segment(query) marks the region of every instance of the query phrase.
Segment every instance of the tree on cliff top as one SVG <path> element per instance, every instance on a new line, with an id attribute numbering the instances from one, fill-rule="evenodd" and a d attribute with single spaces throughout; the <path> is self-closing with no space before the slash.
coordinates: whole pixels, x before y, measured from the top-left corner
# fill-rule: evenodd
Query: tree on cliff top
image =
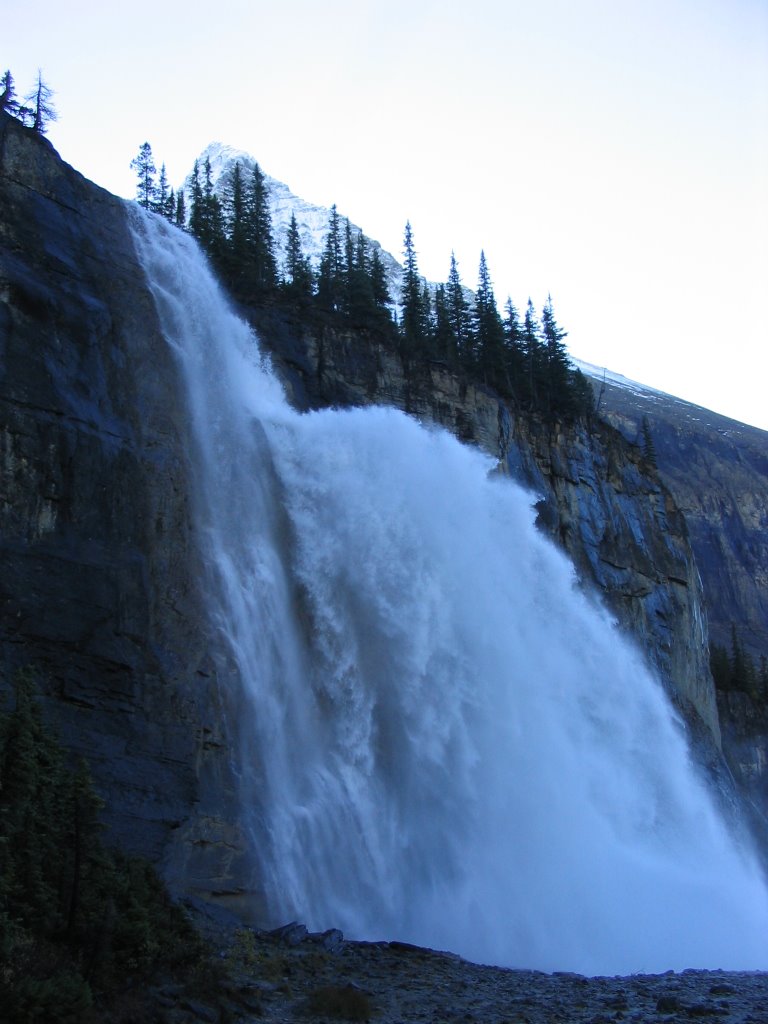
<path id="1" fill-rule="evenodd" d="M 6 70 L 0 80 L 0 111 L 4 111 L 14 116 L 18 111 L 18 103 L 15 98 L 15 88 L 13 78 L 10 70 Z"/>
<path id="2" fill-rule="evenodd" d="M 156 168 L 150 144 L 145 141 L 140 147 L 137 157 L 132 160 L 130 166 L 137 173 L 137 201 L 144 209 L 149 210 L 153 207 L 156 189 L 155 182 Z"/>
<path id="3" fill-rule="evenodd" d="M 25 118 L 25 124 L 28 119 L 33 129 L 40 134 L 44 134 L 50 122 L 57 120 L 58 115 L 52 102 L 54 92 L 43 80 L 41 71 L 38 69 L 37 81 L 33 90 L 25 96 L 25 107 L 19 108 Z"/>

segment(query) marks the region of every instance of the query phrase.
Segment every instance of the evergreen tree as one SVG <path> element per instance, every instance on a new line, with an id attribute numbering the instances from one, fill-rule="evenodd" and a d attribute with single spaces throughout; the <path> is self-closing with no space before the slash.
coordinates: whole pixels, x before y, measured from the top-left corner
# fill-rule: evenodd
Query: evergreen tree
<path id="1" fill-rule="evenodd" d="M 542 311 L 541 324 L 541 333 L 543 338 L 545 362 L 545 393 L 542 397 L 544 401 L 544 410 L 550 417 L 559 413 L 568 415 L 572 411 L 570 400 L 570 363 L 563 339 L 567 336 L 567 332 L 560 328 L 555 319 L 551 297 L 549 295 Z"/>
<path id="2" fill-rule="evenodd" d="M 19 105 L 15 97 L 15 87 L 13 78 L 10 70 L 6 70 L 0 80 L 0 111 L 4 111 L 12 116 L 17 116 L 19 111 Z"/>
<path id="3" fill-rule="evenodd" d="M 434 320 L 433 347 L 435 357 L 449 365 L 457 363 L 457 356 L 456 339 L 452 329 L 445 285 L 441 284 L 436 286 L 434 304 Z"/>
<path id="4" fill-rule="evenodd" d="M 496 387 L 502 387 L 505 379 L 504 364 L 504 329 L 498 310 L 484 252 L 481 250 L 478 285 L 475 297 L 474 320 L 474 344 L 476 365 L 485 382 Z"/>
<path id="5" fill-rule="evenodd" d="M 296 300 L 307 300 L 312 296 L 313 276 L 308 258 L 304 255 L 299 228 L 293 211 L 286 238 L 285 261 L 285 276 L 283 282 L 283 288 L 286 293 Z"/>
<path id="6" fill-rule="evenodd" d="M 369 271 L 375 311 L 379 321 L 391 324 L 390 308 L 392 301 L 389 291 L 385 269 L 378 249 L 374 249 L 370 262 Z"/>
<path id="7" fill-rule="evenodd" d="M 730 688 L 747 692 L 750 690 L 750 676 L 748 660 L 736 630 L 735 624 L 731 624 L 731 641 L 730 664 L 731 669 L 730 682 Z"/>
<path id="8" fill-rule="evenodd" d="M 278 282 L 277 264 L 269 200 L 269 193 L 266 179 L 257 162 L 251 175 L 250 186 L 246 193 L 246 236 L 248 253 L 246 279 L 249 287 L 255 294 L 262 296 L 275 290 Z"/>
<path id="9" fill-rule="evenodd" d="M 648 467 L 655 469 L 657 468 L 657 457 L 649 422 L 647 416 L 643 415 L 641 428 L 643 445 L 643 458 Z"/>
<path id="10" fill-rule="evenodd" d="M 335 202 L 330 209 L 328 229 L 319 268 L 317 297 L 320 307 L 331 312 L 340 312 L 343 308 L 346 289 L 346 269 L 344 255 L 344 240 L 340 218 Z"/>
<path id="11" fill-rule="evenodd" d="M 543 347 L 539 334 L 540 329 L 534 306 L 529 296 L 525 315 L 522 342 L 524 361 L 524 374 L 521 384 L 521 396 L 524 406 L 531 410 L 540 408 L 540 394 L 544 360 L 543 353 Z"/>
<path id="12" fill-rule="evenodd" d="M 15 681 L 15 712 L 6 721 L 0 753 L 0 876 L 3 880 L 5 907 L 12 917 L 22 917 L 43 934 L 51 934 L 61 927 L 62 921 L 56 872 L 51 868 L 60 863 L 63 768 L 60 751 L 44 729 L 39 706 L 35 698 L 35 680 L 30 672 L 19 673 Z"/>
<path id="13" fill-rule="evenodd" d="M 422 291 L 421 300 L 423 321 L 424 325 L 423 350 L 425 356 L 431 357 L 435 356 L 434 343 L 435 319 L 431 291 L 425 279 L 422 279 Z"/>
<path id="14" fill-rule="evenodd" d="M 165 204 L 164 215 L 167 220 L 171 223 L 175 223 L 175 215 L 177 204 L 175 192 L 173 188 L 171 187 L 168 194 L 168 197 Z"/>
<path id="15" fill-rule="evenodd" d="M 368 241 L 363 232 L 359 232 L 353 243 L 350 237 L 347 246 L 347 308 L 351 321 L 364 326 L 376 321 L 376 305 L 372 278 L 369 270 Z M 349 232 L 349 224 L 347 220 L 347 229 Z"/>
<path id="16" fill-rule="evenodd" d="M 473 358 L 473 338 L 471 314 L 460 277 L 457 263 L 454 252 L 452 252 L 448 279 L 446 287 L 446 300 L 447 312 L 452 336 L 448 354 L 449 362 L 453 363 L 457 360 L 470 364 Z"/>
<path id="17" fill-rule="evenodd" d="M 225 258 L 225 240 L 223 219 L 220 202 L 214 190 L 210 160 L 207 156 L 204 168 L 203 197 L 203 232 L 200 238 L 201 243 L 215 264 L 221 267 Z"/>
<path id="18" fill-rule="evenodd" d="M 156 191 L 155 180 L 156 169 L 150 144 L 145 141 L 140 147 L 137 157 L 131 161 L 130 167 L 136 171 L 137 177 L 137 202 L 146 210 L 154 209 L 154 204 Z"/>
<path id="19" fill-rule="evenodd" d="M 191 195 L 189 225 L 189 230 L 198 241 L 207 255 L 220 270 L 224 270 L 226 261 L 226 241 L 223 215 L 220 201 L 214 190 L 210 160 L 207 156 L 202 172 L 198 160 L 195 161 L 189 186 Z"/>
<path id="20" fill-rule="evenodd" d="M 180 189 L 176 197 L 174 219 L 175 225 L 181 228 L 186 228 L 186 203 L 184 190 Z"/>
<path id="21" fill-rule="evenodd" d="M 570 373 L 570 401 L 574 416 L 589 420 L 595 414 L 596 408 L 594 393 L 591 381 L 577 368 L 571 368 Z"/>
<path id="22" fill-rule="evenodd" d="M 727 650 L 723 647 L 718 645 L 712 644 L 710 648 L 710 667 L 715 685 L 717 689 L 729 689 L 731 680 L 731 668 Z"/>
<path id="23" fill-rule="evenodd" d="M 748 694 L 756 703 L 764 700 L 768 694 L 768 663 L 762 655 L 758 666 L 745 649 L 738 635 L 735 624 L 731 623 L 730 652 L 724 647 L 712 644 L 710 650 L 710 665 L 716 688 L 724 690 L 735 690 Z"/>
<path id="24" fill-rule="evenodd" d="M 189 229 L 191 233 L 196 239 L 200 240 L 202 235 L 204 218 L 202 185 L 200 179 L 199 160 L 195 160 L 191 176 L 190 187 L 190 202 Z"/>
<path id="25" fill-rule="evenodd" d="M 428 302 L 425 302 L 425 294 L 421 278 L 418 272 L 417 259 L 410 222 L 407 221 L 404 235 L 404 260 L 401 293 L 401 303 L 402 311 L 400 327 L 402 350 L 405 357 L 409 358 L 418 352 L 423 351 L 430 336 L 430 310 Z"/>
<path id="26" fill-rule="evenodd" d="M 524 341 L 524 334 L 518 311 L 510 297 L 508 297 L 505 306 L 504 333 L 504 365 L 505 379 L 508 392 L 520 400 L 521 382 L 524 377 L 525 360 Z"/>
<path id="27" fill-rule="evenodd" d="M 165 217 L 168 211 L 168 206 L 169 188 L 165 163 L 163 161 L 160 171 L 157 183 L 154 190 L 154 195 L 152 205 L 152 209 L 157 213 Z"/>
<path id="28" fill-rule="evenodd" d="M 32 128 L 40 134 L 45 134 L 49 123 L 56 120 L 58 116 L 52 101 L 54 93 L 42 78 L 42 74 L 39 70 L 35 87 L 25 98 L 24 113 L 29 117 Z"/>
<path id="29" fill-rule="evenodd" d="M 172 903 L 148 864 L 110 853 L 102 844 L 98 815 L 103 803 L 95 793 L 87 767 L 82 760 L 73 770 L 67 766 L 64 752 L 43 723 L 33 675 L 25 670 L 14 679 L 15 701 L 10 714 L 0 709 L 0 960 L 0 1017 L 9 1024 L 65 1024 L 97 1018 L 90 1013 L 94 991 L 117 990 L 196 959 L 201 948 L 181 910 Z"/>
<path id="30" fill-rule="evenodd" d="M 248 227 L 245 191 L 240 161 L 237 161 L 227 181 L 223 183 L 221 203 L 225 234 L 225 248 L 223 268 L 230 285 L 237 294 L 242 293 L 242 277 L 248 258 Z"/>

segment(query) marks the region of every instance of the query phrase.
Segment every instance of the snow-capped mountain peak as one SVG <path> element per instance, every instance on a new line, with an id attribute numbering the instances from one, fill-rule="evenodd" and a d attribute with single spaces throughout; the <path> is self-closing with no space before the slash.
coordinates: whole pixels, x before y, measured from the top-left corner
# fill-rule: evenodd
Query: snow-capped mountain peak
<path id="1" fill-rule="evenodd" d="M 308 257 L 313 268 L 317 269 L 322 255 L 328 230 L 331 211 L 328 207 L 312 203 L 296 195 L 286 184 L 271 176 L 260 166 L 267 188 L 278 263 L 281 267 L 285 257 L 287 235 L 291 219 L 295 215 L 304 254 Z M 198 165 L 201 171 L 209 160 L 214 192 L 218 195 L 228 182 L 238 162 L 241 166 L 241 172 L 246 180 L 250 178 L 257 160 L 251 154 L 219 142 L 211 142 L 198 157 Z M 395 297 L 399 295 L 402 269 L 397 260 L 376 241 L 368 238 L 369 252 L 377 251 L 385 269 L 390 292 Z M 350 227 L 354 238 L 363 232 L 361 228 L 350 221 Z M 185 191 L 190 199 L 191 175 L 185 181 Z M 338 211 L 342 221 L 346 220 L 342 212 Z"/>

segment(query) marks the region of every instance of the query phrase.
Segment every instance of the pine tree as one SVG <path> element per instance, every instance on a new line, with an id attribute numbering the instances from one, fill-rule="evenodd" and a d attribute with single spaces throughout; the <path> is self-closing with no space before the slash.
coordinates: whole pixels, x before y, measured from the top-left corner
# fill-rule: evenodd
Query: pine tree
<path id="1" fill-rule="evenodd" d="M 471 364 L 473 356 L 472 348 L 473 338 L 471 314 L 459 273 L 458 266 L 454 252 L 452 252 L 448 279 L 446 287 L 446 301 L 448 317 L 453 339 L 448 355 L 450 362 L 454 364 L 456 360 Z"/>
<path id="2" fill-rule="evenodd" d="M 175 223 L 175 214 L 177 206 L 177 202 L 174 189 L 171 187 L 169 191 L 167 200 L 165 205 L 164 216 L 171 223 Z"/>
<path id="3" fill-rule="evenodd" d="M 370 260 L 369 273 L 373 298 L 375 315 L 377 323 L 388 328 L 393 324 L 390 308 L 392 301 L 388 286 L 386 272 L 378 249 L 374 249 Z"/>
<path id="4" fill-rule="evenodd" d="M 204 218 L 202 184 L 201 186 L 199 164 L 198 160 L 195 160 L 191 176 L 190 189 L 190 204 L 189 227 L 190 232 L 196 239 L 200 240 L 202 235 Z"/>
<path id="5" fill-rule="evenodd" d="M 452 328 L 446 289 L 444 283 L 436 286 L 434 302 L 434 321 L 433 346 L 435 358 L 443 361 L 448 365 L 455 365 L 457 361 L 457 350 L 455 334 Z"/>
<path id="6" fill-rule="evenodd" d="M 370 261 L 368 253 L 368 241 L 363 232 L 359 232 L 353 243 L 347 245 L 347 288 L 347 306 L 350 319 L 361 326 L 366 326 L 377 319 L 377 313 L 373 282 L 370 272 Z"/>
<path id="7" fill-rule="evenodd" d="M 245 192 L 241 164 L 237 161 L 228 179 L 223 183 L 221 205 L 225 236 L 225 248 L 223 260 L 223 269 L 229 284 L 238 295 L 242 292 L 242 282 L 244 270 L 248 257 L 248 230 Z"/>
<path id="8" fill-rule="evenodd" d="M 555 319 L 551 297 L 549 295 L 542 311 L 541 326 L 544 347 L 545 365 L 545 374 L 544 411 L 551 417 L 561 413 L 567 415 L 572 412 L 570 400 L 570 363 L 563 339 L 567 336 L 567 332 L 560 328 Z"/>
<path id="9" fill-rule="evenodd" d="M 32 673 L 24 670 L 15 678 L 15 705 L 9 713 L 0 708 L 0 948 L 1 952 L 0 1001 L 2 1020 L 16 1023 L 42 1021 L 60 1024 L 95 1019 L 90 1011 L 93 991 L 117 990 L 198 958 L 201 949 L 183 912 L 171 902 L 149 864 L 108 851 L 102 843 L 98 816 L 102 807 L 84 760 L 73 769 L 67 766 L 64 751 L 44 725 Z"/>
<path id="10" fill-rule="evenodd" d="M 505 380 L 509 393 L 520 399 L 521 383 L 524 377 L 525 360 L 524 343 L 524 334 L 518 311 L 510 297 L 508 297 L 505 306 L 504 333 L 504 360 Z"/>
<path id="11" fill-rule="evenodd" d="M 6 70 L 0 80 L 0 112 L 5 112 L 13 116 L 17 116 L 19 111 L 19 105 L 15 97 L 15 87 L 13 78 L 10 70 Z"/>
<path id="12" fill-rule="evenodd" d="M 594 416 L 596 409 L 595 398 L 592 383 L 580 369 L 571 367 L 570 376 L 570 384 L 571 406 L 575 417 L 587 420 Z"/>
<path id="13" fill-rule="evenodd" d="M 103 868 L 103 860 L 99 846 L 102 829 L 98 816 L 105 804 L 95 792 L 86 762 L 81 757 L 75 771 L 70 773 L 67 781 L 64 807 L 66 830 L 65 847 L 69 855 L 63 875 L 61 889 L 64 913 L 66 918 L 66 932 L 70 937 L 74 936 L 89 902 L 93 901 L 94 893 L 87 891 L 95 870 Z"/>
<path id="14" fill-rule="evenodd" d="M 136 171 L 137 177 L 137 202 L 146 210 L 153 209 L 156 191 L 155 180 L 156 169 L 150 143 L 145 141 L 140 147 L 137 157 L 131 161 L 130 167 Z"/>
<path id="15" fill-rule="evenodd" d="M 184 190 L 180 189 L 176 197 L 176 201 L 174 219 L 175 225 L 181 228 L 186 228 L 186 203 Z"/>
<path id="16" fill-rule="evenodd" d="M 474 342 L 476 366 L 486 383 L 499 387 L 503 386 L 505 377 L 504 366 L 504 329 L 498 310 L 484 252 L 481 250 L 478 285 L 475 297 L 474 322 Z"/>
<path id="17" fill-rule="evenodd" d="M 648 467 L 655 469 L 657 468 L 657 457 L 649 422 L 647 416 L 643 415 L 642 420 L 641 428 L 643 443 L 643 458 Z"/>
<path id="18" fill-rule="evenodd" d="M 283 290 L 293 298 L 300 301 L 309 299 L 312 294 L 313 276 L 309 261 L 304 253 L 295 213 L 292 213 L 286 238 L 285 259 L 285 276 L 283 282 Z"/>
<path id="19" fill-rule="evenodd" d="M 746 655 L 736 630 L 736 625 L 731 623 L 731 640 L 730 663 L 731 670 L 730 683 L 730 688 L 747 692 L 749 688 L 749 675 Z"/>
<path id="20" fill-rule="evenodd" d="M 151 208 L 157 213 L 163 216 L 167 216 L 167 208 L 169 192 L 169 188 L 165 163 L 163 161 L 160 171 L 157 183 L 154 190 L 154 194 Z"/>
<path id="21" fill-rule="evenodd" d="M 40 134 L 45 134 L 49 123 L 56 120 L 58 116 L 52 101 L 54 92 L 43 80 L 41 71 L 38 72 L 35 88 L 25 97 L 25 107 L 21 108 L 31 121 L 31 127 Z"/>
<path id="22" fill-rule="evenodd" d="M 245 211 L 247 258 L 244 282 L 249 294 L 261 297 L 276 290 L 278 280 L 277 266 L 269 200 L 269 192 L 265 176 L 256 162 L 255 162 L 249 184 L 245 191 Z"/>
<path id="23" fill-rule="evenodd" d="M 320 307 L 331 312 L 339 312 L 343 309 L 346 286 L 346 271 L 344 255 L 344 243 L 340 218 L 335 202 L 330 209 L 328 229 L 319 268 L 317 297 Z"/>
<path id="24" fill-rule="evenodd" d="M 15 679 L 15 709 L 6 722 L 0 753 L 0 875 L 6 889 L 6 905 L 12 916 L 22 916 L 42 933 L 53 933 L 62 923 L 61 910 L 55 865 L 59 864 L 62 842 L 63 765 L 60 751 L 44 728 L 35 692 L 35 680 L 30 672 L 22 672 Z"/>
<path id="25" fill-rule="evenodd" d="M 225 240 L 223 219 L 220 202 L 214 190 L 210 160 L 207 156 L 204 168 L 203 197 L 203 233 L 200 239 L 202 245 L 216 265 L 221 267 L 225 257 Z"/>
<path id="26" fill-rule="evenodd" d="M 713 643 L 710 647 L 710 667 L 715 685 L 717 689 L 729 689 L 731 678 L 731 668 L 728 654 L 725 648 Z"/>
<path id="27" fill-rule="evenodd" d="M 522 340 L 524 360 L 524 374 L 521 384 L 521 395 L 524 406 L 531 410 L 540 409 L 540 401 L 541 381 L 544 363 L 543 348 L 539 333 L 540 329 L 534 306 L 529 296 L 525 314 Z"/>
<path id="28" fill-rule="evenodd" d="M 404 237 L 404 260 L 401 293 L 402 312 L 400 328 L 403 356 L 407 359 L 424 349 L 430 336 L 430 307 L 425 301 L 425 294 L 421 278 L 418 272 L 417 259 L 410 222 L 406 222 Z"/>

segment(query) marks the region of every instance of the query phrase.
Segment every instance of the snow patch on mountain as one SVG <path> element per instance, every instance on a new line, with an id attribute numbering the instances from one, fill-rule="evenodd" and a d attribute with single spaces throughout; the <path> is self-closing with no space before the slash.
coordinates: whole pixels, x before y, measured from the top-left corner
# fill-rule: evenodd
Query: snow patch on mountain
<path id="1" fill-rule="evenodd" d="M 658 399 L 672 399 L 673 397 L 652 387 L 641 384 L 622 375 L 608 370 L 591 363 L 571 357 L 571 361 L 584 374 L 597 382 L 604 381 L 614 386 L 619 387 L 641 397 L 647 398 L 651 400 Z"/>

